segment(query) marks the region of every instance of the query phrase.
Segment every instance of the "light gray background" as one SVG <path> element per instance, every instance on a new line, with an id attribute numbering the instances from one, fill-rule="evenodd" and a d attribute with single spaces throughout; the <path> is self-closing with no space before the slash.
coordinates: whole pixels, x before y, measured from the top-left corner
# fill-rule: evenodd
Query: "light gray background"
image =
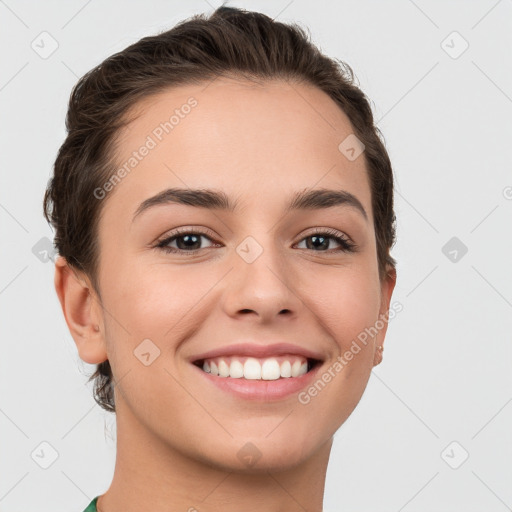
<path id="1" fill-rule="evenodd" d="M 271 2 L 238 1 L 227 4 L 261 11 L 284 22 L 296 21 L 310 29 L 314 40 L 326 54 L 348 61 L 353 68 L 364 91 L 370 96 L 396 172 L 396 211 L 398 218 L 398 241 L 392 253 L 398 259 L 398 281 L 393 297 L 404 309 L 389 325 L 382 365 L 375 368 L 359 406 L 336 434 L 326 482 L 325 511 L 393 512 L 472 511 L 501 512 L 512 508 L 512 318 L 512 170 L 510 153 L 512 102 L 512 1 L 324 1 L 284 0 Z M 143 2 L 84 1 L 50 2 L 0 0 L 0 33 L 2 64 L 0 103 L 2 125 L 0 211 L 2 244 L 0 272 L 1 384 L 0 411 L 0 512 L 79 512 L 110 485 L 115 459 L 115 417 L 102 411 L 92 399 L 92 385 L 83 384 L 95 367 L 81 362 L 64 321 L 53 287 L 53 265 L 35 256 L 33 247 L 52 233 L 42 216 L 42 197 L 58 149 L 65 136 L 64 121 L 69 93 L 78 78 L 105 58 L 142 37 L 170 27 L 192 14 L 209 11 L 221 4 L 212 0 L 188 2 L 147 0 Z M 46 30 L 58 43 L 58 49 L 45 60 L 30 46 Z M 444 246 L 454 236 L 469 250 L 455 261 Z M 52 450 L 41 442 L 48 442 L 59 456 L 47 470 L 39 465 L 50 461 Z M 469 48 L 459 56 L 465 40 Z"/>

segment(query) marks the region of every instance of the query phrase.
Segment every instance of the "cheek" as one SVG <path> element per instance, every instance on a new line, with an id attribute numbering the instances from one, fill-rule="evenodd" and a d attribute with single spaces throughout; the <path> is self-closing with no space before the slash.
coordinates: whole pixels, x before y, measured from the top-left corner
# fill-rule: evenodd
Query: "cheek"
<path id="1" fill-rule="evenodd" d="M 304 287 L 304 295 L 308 297 L 308 307 L 316 317 L 316 321 L 327 337 L 332 340 L 336 353 L 335 357 L 312 385 L 299 396 L 300 411 L 333 434 L 350 415 L 359 402 L 368 382 L 373 364 L 373 344 L 370 337 L 364 332 L 378 320 L 380 287 L 371 271 L 342 268 L 333 275 L 332 270 L 322 278 L 318 273 L 311 279 L 303 278 Z"/>
<path id="2" fill-rule="evenodd" d="M 197 326 L 197 305 L 205 290 L 200 284 L 201 278 L 194 272 L 185 272 L 181 269 L 171 270 L 160 265 L 132 265 L 127 262 L 119 261 L 117 265 L 104 274 L 105 292 L 104 297 L 106 332 L 112 350 L 109 357 L 114 373 L 119 379 L 123 378 L 119 391 L 130 408 L 139 410 L 140 417 L 156 422 L 166 399 L 181 403 L 184 408 L 188 398 L 183 390 L 169 375 L 166 370 L 173 372 L 170 360 L 181 340 L 190 337 Z M 163 389 L 167 392 L 160 396 L 154 391 Z M 169 402 L 166 406 L 170 412 L 173 404 Z M 168 418 L 170 424 L 176 420 Z"/>
<path id="3" fill-rule="evenodd" d="M 220 278 L 207 269 L 200 271 L 198 267 L 181 265 L 149 264 L 120 262 L 109 273 L 105 272 L 105 289 L 104 304 L 111 317 L 107 319 L 110 323 L 121 324 L 124 329 L 114 326 L 119 337 L 132 339 L 134 346 L 149 337 L 160 349 L 171 348 L 192 333 L 197 326 L 198 316 L 202 314 L 201 309 L 208 302 L 204 296 Z"/>
<path id="4" fill-rule="evenodd" d="M 307 305 L 316 317 L 319 325 L 326 331 L 327 336 L 336 342 L 340 352 L 345 351 L 358 336 L 366 328 L 374 324 L 378 317 L 380 300 L 380 290 L 378 282 L 373 272 L 359 267 L 349 268 L 329 269 L 324 272 L 317 272 L 309 277 L 307 271 L 301 275 L 301 289 L 304 295 L 303 300 L 307 299 Z"/>

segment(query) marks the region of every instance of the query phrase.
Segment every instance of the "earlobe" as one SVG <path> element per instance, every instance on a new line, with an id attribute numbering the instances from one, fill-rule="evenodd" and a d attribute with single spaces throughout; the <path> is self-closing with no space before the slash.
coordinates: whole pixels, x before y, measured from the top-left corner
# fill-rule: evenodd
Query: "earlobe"
<path id="1" fill-rule="evenodd" d="M 396 282 L 396 268 L 390 268 L 387 276 L 381 286 L 381 304 L 379 314 L 379 319 L 384 325 L 379 331 L 375 338 L 375 349 L 373 366 L 376 366 L 382 362 L 383 356 L 383 346 L 388 324 L 389 310 L 392 295 Z"/>
<path id="2" fill-rule="evenodd" d="M 384 346 L 380 345 L 378 346 L 377 346 L 375 351 L 374 358 L 373 366 L 377 366 L 378 365 L 382 362 L 383 356 L 383 347 Z"/>
<path id="3" fill-rule="evenodd" d="M 98 364 L 108 359 L 102 322 L 101 307 L 96 294 L 88 278 L 71 267 L 61 255 L 55 262 L 55 289 L 60 302 L 67 325 L 76 345 L 81 359 L 90 364 Z"/>

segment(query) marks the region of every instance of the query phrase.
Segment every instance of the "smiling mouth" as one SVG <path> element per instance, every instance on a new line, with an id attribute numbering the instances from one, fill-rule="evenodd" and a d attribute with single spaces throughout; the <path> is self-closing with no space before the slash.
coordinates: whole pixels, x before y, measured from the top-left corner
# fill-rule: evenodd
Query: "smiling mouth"
<path id="1" fill-rule="evenodd" d="M 294 355 L 280 355 L 280 356 L 261 358 L 242 356 L 219 357 L 197 360 L 192 363 L 206 373 L 223 378 L 251 380 L 264 380 L 268 381 L 286 379 L 293 379 L 306 374 L 321 364 L 321 360 Z"/>

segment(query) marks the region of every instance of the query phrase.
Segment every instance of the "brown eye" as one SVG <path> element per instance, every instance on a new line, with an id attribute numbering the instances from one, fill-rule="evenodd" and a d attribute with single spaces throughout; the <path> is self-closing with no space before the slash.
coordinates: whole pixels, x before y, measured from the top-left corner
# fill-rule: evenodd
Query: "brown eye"
<path id="1" fill-rule="evenodd" d="M 316 252 L 355 252 L 357 246 L 347 238 L 335 231 L 325 230 L 323 231 L 319 231 L 303 238 L 299 244 L 306 240 L 306 249 L 315 251 Z M 330 243 L 332 246 L 332 240 L 341 247 L 337 249 L 330 248 Z"/>
<path id="2" fill-rule="evenodd" d="M 167 252 L 173 253 L 174 252 L 194 252 L 208 247 L 202 246 L 201 240 L 206 239 L 212 241 L 210 237 L 201 232 L 189 231 L 181 231 L 170 236 L 161 241 L 156 246 Z"/>

